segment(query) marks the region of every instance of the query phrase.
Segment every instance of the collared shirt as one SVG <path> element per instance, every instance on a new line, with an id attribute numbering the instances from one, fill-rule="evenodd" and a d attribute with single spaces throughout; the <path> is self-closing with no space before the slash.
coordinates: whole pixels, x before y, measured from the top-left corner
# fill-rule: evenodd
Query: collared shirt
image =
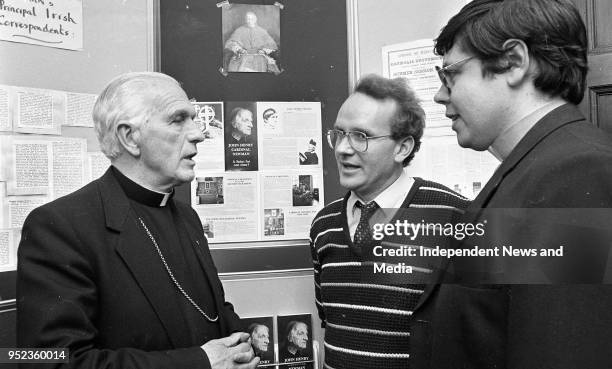
<path id="1" fill-rule="evenodd" d="M 566 102 L 560 99 L 557 99 L 537 109 L 523 118 L 508 127 L 502 132 L 488 149 L 498 160 L 502 161 L 506 159 L 510 153 L 533 126 L 546 115 L 558 107 L 566 103 Z"/>
<path id="2" fill-rule="evenodd" d="M 383 211 L 376 213 L 374 223 L 384 223 L 390 221 L 404 201 L 410 190 L 414 184 L 414 179 L 407 174 L 406 169 L 404 169 L 401 174 L 394 183 L 389 186 L 381 193 L 377 196 L 374 200 Z M 357 202 L 366 203 L 358 197 L 352 190 L 347 203 L 346 213 L 347 215 L 347 221 L 351 238 L 353 241 L 355 232 L 361 216 L 361 209 L 356 206 Z"/>

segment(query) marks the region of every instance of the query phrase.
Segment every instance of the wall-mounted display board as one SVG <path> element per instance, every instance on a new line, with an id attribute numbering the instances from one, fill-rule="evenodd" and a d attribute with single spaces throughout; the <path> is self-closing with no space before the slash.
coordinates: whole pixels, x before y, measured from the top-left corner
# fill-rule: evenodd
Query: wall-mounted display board
<path id="1" fill-rule="evenodd" d="M 192 203 L 218 201 L 218 196 L 213 200 L 209 192 L 219 187 L 220 181 L 229 183 L 229 177 L 239 175 L 231 169 L 246 168 L 256 163 L 272 170 L 274 165 L 282 165 L 282 175 L 260 179 L 270 191 L 279 186 L 299 189 L 308 178 L 300 178 L 301 171 L 313 167 L 322 168 L 322 178 L 312 175 L 312 187 L 320 186 L 319 201 L 323 204 L 341 197 L 345 191 L 338 185 L 338 176 L 333 152 L 325 146 L 325 133 L 333 124 L 340 106 L 347 97 L 348 79 L 346 5 L 345 1 L 309 0 L 217 2 L 213 0 L 160 0 L 159 13 L 159 69 L 180 81 L 189 97 L 198 102 L 215 102 L 226 107 L 224 114 L 229 114 L 228 105 L 249 102 L 256 113 L 258 136 L 271 140 L 259 140 L 257 150 L 263 157 L 247 157 L 249 162 L 236 162 L 233 157 L 225 157 L 224 170 L 219 173 L 212 168 L 200 170 L 197 177 L 202 180 L 189 188 L 183 188 L 179 198 L 190 198 Z M 261 214 L 261 229 L 254 230 L 260 241 L 244 240 L 240 242 L 224 242 L 213 245 L 213 255 L 220 273 L 255 273 L 259 271 L 293 270 L 311 267 L 307 232 L 297 232 L 288 237 L 272 234 L 278 231 L 279 208 L 286 217 L 285 209 L 296 210 L 295 199 L 290 197 L 286 206 L 270 207 L 270 212 Z M 282 161 L 282 140 L 263 123 L 265 110 L 275 104 L 277 112 L 285 112 L 307 102 L 320 103 L 320 129 L 315 120 L 299 125 L 304 128 L 313 127 L 317 135 L 302 133 L 296 128 L 290 139 L 293 144 L 283 148 L 292 151 L 291 163 Z M 240 41 L 238 27 L 248 27 L 250 23 L 265 30 L 253 31 L 263 42 L 249 45 Z M 307 154 L 311 138 L 314 143 L 318 164 L 299 164 L 314 160 L 313 155 Z M 248 230 L 248 222 L 235 224 L 235 234 L 240 235 Z M 213 103 L 202 115 L 218 114 Z M 295 164 L 293 177 L 285 166 Z M 219 165 L 221 161 L 211 156 L 212 165 Z M 225 129 L 231 120 L 225 115 Z M 268 39 L 264 31 L 274 40 L 273 45 Z M 239 172 L 242 177 L 251 170 Z M 235 58 L 249 58 L 243 62 Z M 305 142 L 297 142 L 296 137 Z M 227 188 L 223 182 L 223 191 Z"/>
<path id="2" fill-rule="evenodd" d="M 321 155 L 321 110 L 319 102 L 209 102 L 194 102 L 197 112 L 195 120 L 206 138 L 197 145 L 198 152 L 194 159 L 196 166 L 196 176 L 192 182 L 191 205 L 199 215 L 211 247 L 223 242 L 300 239 L 309 232 L 310 224 L 321 207 L 324 194 Z"/>
<path id="3" fill-rule="evenodd" d="M 153 34 L 151 0 L 124 1 L 120 0 L 92 1 L 72 0 L 50 1 L 4 0 L 0 15 L 2 22 L 13 22 L 2 27 L 6 34 L 0 36 L 0 308 L 0 347 L 14 347 L 15 255 L 20 236 L 21 223 L 32 207 L 60 196 L 81 186 L 108 166 L 108 160 L 100 154 L 91 119 L 91 107 L 96 96 L 113 76 L 126 72 L 153 69 L 152 43 L 148 36 Z M 25 28 L 20 28 L 23 32 L 12 32 L 23 24 L 32 25 L 32 34 Z M 63 34 L 48 32 L 61 29 Z"/>
<path id="4" fill-rule="evenodd" d="M 33 209 L 76 190 L 99 176 L 109 166 L 110 161 L 99 152 L 88 149 L 87 140 L 83 137 L 67 137 L 62 135 L 62 127 L 73 126 L 87 127 L 91 129 L 92 124 L 91 112 L 96 95 L 56 90 L 4 85 L 0 85 L 0 100 L 5 91 L 5 104 L 0 101 L 0 119 L 9 122 L 0 126 L 0 171 L 0 272 L 15 271 L 17 263 L 17 250 L 24 221 Z M 0 290 L 0 301 L 13 296 Z"/>

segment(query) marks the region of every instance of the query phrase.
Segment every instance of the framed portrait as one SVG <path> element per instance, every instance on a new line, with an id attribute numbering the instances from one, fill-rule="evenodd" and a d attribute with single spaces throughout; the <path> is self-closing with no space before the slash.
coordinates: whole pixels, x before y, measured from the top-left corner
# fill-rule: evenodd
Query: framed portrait
<path id="1" fill-rule="evenodd" d="M 222 8 L 222 26 L 223 62 L 222 69 L 227 72 L 268 73 L 280 74 L 280 63 L 280 8 L 275 5 L 232 4 Z"/>

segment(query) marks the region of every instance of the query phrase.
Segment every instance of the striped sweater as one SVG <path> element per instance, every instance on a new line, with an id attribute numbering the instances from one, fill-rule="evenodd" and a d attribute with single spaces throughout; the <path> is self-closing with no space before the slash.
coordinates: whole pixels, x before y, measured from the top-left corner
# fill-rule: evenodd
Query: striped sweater
<path id="1" fill-rule="evenodd" d="M 329 204 L 319 212 L 313 221 L 310 236 L 314 270 L 316 302 L 320 317 L 325 328 L 325 368 L 338 369 L 408 368 L 410 364 L 410 321 L 412 312 L 418 301 L 431 274 L 431 269 L 415 267 L 411 273 L 398 274 L 386 279 L 377 277 L 373 271 L 373 260 L 367 255 L 360 256 L 351 251 L 352 244 L 347 223 L 346 204 L 350 194 Z M 405 218 L 411 222 L 454 224 L 468 204 L 467 199 L 438 183 L 415 178 L 415 182 L 402 205 L 405 210 L 399 210 L 390 224 Z M 410 238 L 387 236 L 374 245 L 410 245 Z M 440 239 L 428 237 L 416 240 L 421 246 L 432 247 L 434 242 L 439 243 Z M 419 261 L 409 260 L 415 264 Z"/>

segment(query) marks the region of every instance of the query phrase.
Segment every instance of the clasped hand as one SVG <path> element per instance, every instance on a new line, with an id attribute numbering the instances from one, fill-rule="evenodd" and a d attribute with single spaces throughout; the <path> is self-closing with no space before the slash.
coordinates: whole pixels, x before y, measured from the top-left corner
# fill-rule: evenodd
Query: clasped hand
<path id="1" fill-rule="evenodd" d="M 210 340 L 201 347 L 205 352 L 208 357 L 212 369 L 252 369 L 256 367 L 260 359 L 254 355 L 250 342 L 249 335 L 243 332 L 236 332 L 229 336 L 219 339 Z"/>

